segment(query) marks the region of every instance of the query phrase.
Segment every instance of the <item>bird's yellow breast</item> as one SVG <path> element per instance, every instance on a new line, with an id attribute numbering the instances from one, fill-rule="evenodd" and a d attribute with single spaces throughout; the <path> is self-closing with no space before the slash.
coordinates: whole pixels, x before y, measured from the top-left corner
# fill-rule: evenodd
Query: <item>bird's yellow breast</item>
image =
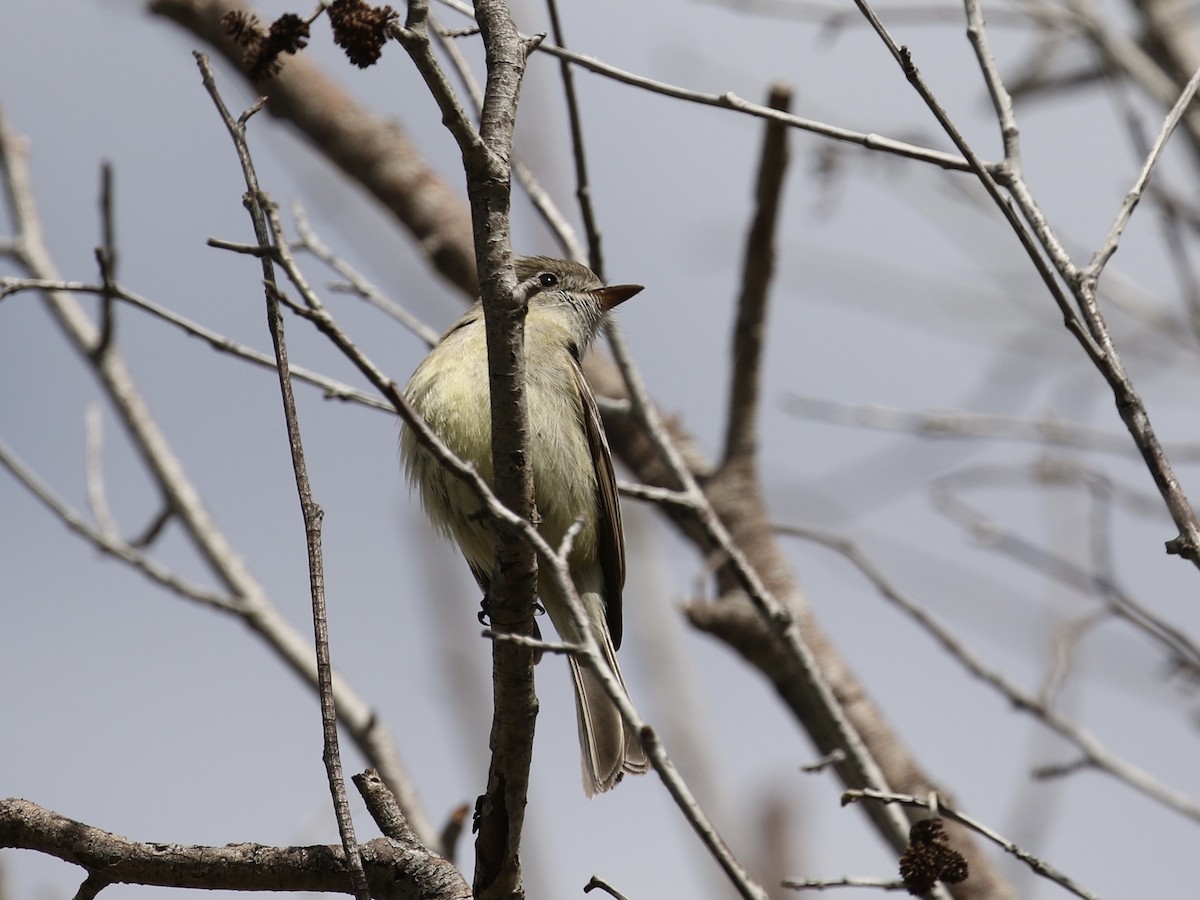
<path id="1" fill-rule="evenodd" d="M 531 459 L 541 534 L 555 547 L 578 517 L 585 517 L 584 527 L 576 540 L 573 557 L 595 559 L 597 539 L 596 518 L 598 506 L 595 468 L 583 424 L 583 410 L 566 331 L 532 313 L 527 319 L 526 344 L 540 349 L 527 357 L 527 404 L 529 413 Z M 405 391 L 411 403 L 454 454 L 472 465 L 490 486 L 494 477 L 491 449 L 491 418 L 485 334 L 482 317 L 448 334 L 414 373 Z M 480 503 L 462 481 L 447 473 L 406 427 L 401 435 L 401 453 L 411 481 L 418 489 L 427 513 L 439 530 L 459 544 L 470 563 L 483 572 L 491 571 L 494 551 L 490 530 L 476 514 Z"/>

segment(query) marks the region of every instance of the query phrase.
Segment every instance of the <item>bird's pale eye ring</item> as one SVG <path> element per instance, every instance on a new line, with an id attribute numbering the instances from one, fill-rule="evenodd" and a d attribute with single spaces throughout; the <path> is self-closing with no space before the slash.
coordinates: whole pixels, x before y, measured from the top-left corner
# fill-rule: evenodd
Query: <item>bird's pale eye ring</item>
<path id="1" fill-rule="evenodd" d="M 556 274 L 549 272 L 544 272 L 539 274 L 538 278 L 539 282 L 543 288 L 550 288 L 556 286 L 559 280 Z"/>

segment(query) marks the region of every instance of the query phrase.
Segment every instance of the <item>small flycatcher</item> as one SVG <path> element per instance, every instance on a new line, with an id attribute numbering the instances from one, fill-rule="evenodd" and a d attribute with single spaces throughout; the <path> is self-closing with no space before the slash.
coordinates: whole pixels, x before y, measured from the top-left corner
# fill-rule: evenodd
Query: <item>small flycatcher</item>
<path id="1" fill-rule="evenodd" d="M 559 547 L 567 530 L 580 518 L 583 523 L 568 560 L 571 575 L 584 606 L 589 627 L 617 681 L 624 685 L 615 654 L 622 638 L 622 593 L 625 576 L 624 542 L 619 502 L 610 452 L 593 395 L 580 365 L 583 356 L 609 311 L 642 290 L 640 285 L 604 285 L 590 269 L 576 262 L 540 257 L 515 259 L 517 281 L 538 280 L 527 310 L 525 341 L 531 460 L 540 533 L 552 547 Z M 473 464 L 485 482 L 493 483 L 487 349 L 482 306 L 477 302 L 444 336 L 417 369 L 406 388 L 407 397 L 435 433 L 460 458 Z M 401 434 L 401 454 L 410 482 L 417 487 L 426 513 L 438 531 L 457 542 L 482 590 L 487 591 L 494 564 L 493 532 L 470 488 L 444 469 L 406 427 Z M 643 774 L 649 765 L 637 737 L 625 723 L 594 672 L 572 654 L 568 659 L 574 683 L 585 793 L 589 796 L 611 789 L 624 773 Z M 564 642 L 581 640 L 566 602 L 548 575 L 539 572 L 538 590 L 542 603 Z"/>

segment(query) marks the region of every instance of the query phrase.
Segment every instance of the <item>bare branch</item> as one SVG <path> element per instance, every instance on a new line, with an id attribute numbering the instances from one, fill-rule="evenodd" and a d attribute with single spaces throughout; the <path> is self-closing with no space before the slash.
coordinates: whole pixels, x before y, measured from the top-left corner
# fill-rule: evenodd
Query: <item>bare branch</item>
<path id="1" fill-rule="evenodd" d="M 943 129 L 967 159 L 980 182 L 1011 225 L 1063 315 L 1065 323 L 1112 389 L 1118 412 L 1132 435 L 1180 533 L 1166 543 L 1166 552 L 1183 557 L 1200 569 L 1200 523 L 1155 433 L 1143 403 L 1126 372 L 1096 299 L 1096 280 L 1076 267 L 1050 226 L 1021 175 L 1015 122 L 1007 113 L 1011 105 L 998 74 L 987 40 L 978 0 L 965 0 L 969 23 L 968 33 L 1002 119 L 1007 157 L 994 174 L 978 159 L 919 73 L 908 50 L 895 42 L 866 0 L 854 0 Z M 1058 281 L 1010 203 L 998 190 L 1001 183 L 1007 188 L 1063 281 L 1071 288 L 1079 314 L 1070 307 Z"/>
<path id="2" fill-rule="evenodd" d="M 351 179 L 359 183 L 379 200 L 409 233 L 435 269 L 467 296 L 476 296 L 477 286 L 475 262 L 469 241 L 470 219 L 457 194 L 423 158 L 404 130 L 392 119 L 372 114 L 302 54 L 290 60 L 283 72 L 271 81 L 267 111 L 292 124 Z M 150 10 L 177 23 L 208 43 L 240 71 L 245 72 L 242 48 L 229 38 L 220 22 L 225 14 L 244 7 L 235 0 L 149 0 Z"/>
<path id="3" fill-rule="evenodd" d="M 732 380 L 726 417 L 723 467 L 729 465 L 755 465 L 758 439 L 759 395 L 768 293 L 774 272 L 775 238 L 781 194 L 788 162 L 787 131 L 777 122 L 769 121 L 766 127 L 755 189 L 756 206 L 752 223 L 747 234 L 733 343 Z M 792 93 L 787 85 L 776 85 L 771 88 L 768 106 L 785 112 L 789 109 Z"/>
<path id="4" fill-rule="evenodd" d="M 112 286 L 116 279 L 117 257 L 114 219 L 113 176 L 111 165 L 104 163 L 101 172 L 101 193 L 100 202 L 102 245 L 96 248 L 95 253 L 104 288 L 101 294 L 101 316 L 100 339 L 93 352 L 97 355 L 103 355 L 112 344 L 115 325 Z"/>
<path id="5" fill-rule="evenodd" d="M 862 133 L 778 111 L 746 100 L 731 92 L 712 94 L 687 89 L 634 74 L 606 64 L 595 59 L 544 43 L 541 50 L 593 72 L 620 82 L 672 98 L 702 105 L 726 109 L 771 121 L 836 140 L 930 164 L 949 170 L 966 171 L 970 166 L 962 157 L 918 146 L 872 133 Z"/>
<path id="6" fill-rule="evenodd" d="M 684 101 L 731 110 L 764 119 L 777 121 L 789 127 L 807 131 L 837 140 L 927 163 L 949 170 L 969 171 L 971 165 L 961 157 L 873 134 L 860 133 L 789 114 L 747 101 L 731 92 L 712 94 L 691 90 L 640 76 L 592 58 L 543 41 L 538 49 L 595 73 L 625 84 Z M 471 7 L 460 0 L 440 0 L 446 5 L 468 16 L 474 15 Z"/>
<path id="7" fill-rule="evenodd" d="M 877 878 L 858 876 L 848 876 L 840 878 L 820 879 L 785 879 L 782 883 L 783 887 L 798 891 L 822 891 L 842 887 L 868 888 L 886 891 L 906 891 L 903 881 L 893 878 Z"/>
<path id="8" fill-rule="evenodd" d="M 917 808 L 931 810 L 936 815 L 942 815 L 967 827 L 1001 847 L 1007 852 L 1023 862 L 1035 873 L 1054 882 L 1069 892 L 1086 900 L 1099 900 L 1099 896 L 1080 887 L 1074 881 L 977 820 L 944 803 L 940 798 L 925 800 L 908 795 L 883 793 L 867 789 L 843 792 L 843 804 L 865 800 L 886 803 L 898 803 Z"/>
<path id="9" fill-rule="evenodd" d="M 424 323 L 404 308 L 389 300 L 359 272 L 331 250 L 313 229 L 301 204 L 297 201 L 293 205 L 293 214 L 299 239 L 299 247 L 310 253 L 343 278 L 351 290 L 372 305 L 397 321 L 430 346 L 436 344 L 440 336 L 438 332 Z"/>
<path id="10" fill-rule="evenodd" d="M 174 326 L 186 334 L 201 340 L 218 352 L 225 353 L 262 367 L 275 370 L 274 357 L 250 348 L 115 283 L 111 288 L 113 297 Z M 391 405 L 345 383 L 300 366 L 291 366 L 290 371 L 293 378 L 321 389 L 325 397 L 358 404 L 381 411 L 394 411 Z M 105 286 L 80 282 L 30 278 L 0 278 L 0 299 L 25 292 L 69 292 L 101 294 Z"/>
<path id="11" fill-rule="evenodd" d="M 782 407 L 790 414 L 820 422 L 908 434 L 925 439 L 971 439 L 989 441 L 1013 441 L 1045 447 L 1057 447 L 1136 458 L 1140 455 L 1126 434 L 1053 417 L 1031 420 L 959 409 L 910 411 L 878 405 L 858 405 L 833 402 L 816 397 L 787 394 Z M 1200 444 L 1189 442 L 1168 444 L 1165 449 L 1175 460 L 1192 463 L 1200 462 Z"/>
<path id="12" fill-rule="evenodd" d="M 67 818 L 24 800 L 0 800 L 0 847 L 35 850 L 83 867 L 105 883 L 122 883 L 211 890 L 318 892 L 345 893 L 348 886 L 342 848 L 335 846 L 277 847 L 246 843 L 218 847 L 185 845 L 168 841 L 137 842 Z M 378 900 L 472 900 L 471 892 L 451 863 L 422 847 L 379 838 L 361 846 L 372 897 Z"/>
<path id="13" fill-rule="evenodd" d="M 85 416 L 86 447 L 85 452 L 85 478 L 89 507 L 101 533 L 109 540 L 114 542 L 118 540 L 119 530 L 108 502 L 103 473 L 103 447 L 102 414 L 98 406 L 94 404 L 88 406 Z"/>
<path id="14" fill-rule="evenodd" d="M 307 470 L 287 355 L 285 331 L 271 257 L 263 255 L 261 262 L 264 278 L 268 325 L 273 345 L 286 429 L 305 531 L 315 643 L 315 652 L 323 738 L 323 759 L 344 854 L 357 900 L 370 900 L 370 894 L 346 793 L 339 746 L 336 705 L 333 693 L 321 531 L 323 511 L 314 500 Z M 203 83 L 228 130 L 241 164 L 246 186 L 246 204 L 258 243 L 263 247 L 286 242 L 279 230 L 269 231 L 264 206 L 271 204 L 260 189 L 246 137 L 247 114 L 235 122 L 221 98 L 207 57 L 195 52 Z"/>
<path id="15" fill-rule="evenodd" d="M 589 893 L 593 890 L 598 889 L 603 891 L 616 900 L 628 900 L 628 898 L 605 880 L 597 876 L 593 875 L 589 880 L 588 884 L 584 888 L 584 893 Z"/>
<path id="16" fill-rule="evenodd" d="M 1083 272 L 1085 279 L 1098 279 L 1111 256 L 1115 253 L 1122 234 L 1149 182 L 1150 177 L 1168 141 L 1200 87 L 1200 69 L 1196 69 L 1165 119 L 1158 135 L 1133 185 L 1127 193 L 1105 240 Z"/>
<path id="17" fill-rule="evenodd" d="M 136 545 L 122 541 L 116 533 L 104 528 L 97 528 L 86 522 L 83 516 L 66 504 L 27 466 L 22 462 L 4 442 L 0 440 L 0 464 L 60 521 L 99 550 L 125 562 L 170 592 L 186 599 L 213 607 L 224 612 L 240 614 L 241 606 L 236 599 L 209 591 L 199 586 L 185 581 L 141 552 Z"/>

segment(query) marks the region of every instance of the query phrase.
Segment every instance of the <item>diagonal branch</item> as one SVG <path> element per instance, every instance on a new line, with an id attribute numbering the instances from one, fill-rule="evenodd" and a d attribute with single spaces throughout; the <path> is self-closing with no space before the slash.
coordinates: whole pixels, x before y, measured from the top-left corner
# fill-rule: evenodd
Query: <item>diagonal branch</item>
<path id="1" fill-rule="evenodd" d="M 525 301 L 517 296 L 509 224 L 512 142 L 520 86 L 528 53 L 537 43 L 519 37 L 504 0 L 479 0 L 476 12 L 485 49 L 487 75 L 478 131 L 471 123 L 431 50 L 427 0 L 411 0 L 406 25 L 393 31 L 414 61 L 442 112 L 444 124 L 458 143 L 466 174 L 487 339 L 491 421 L 505 426 L 491 428 L 495 494 L 500 503 L 526 523 L 533 521 L 535 511 L 530 457 L 524 340 Z M 498 640 L 492 646 L 494 706 L 488 788 L 479 805 L 474 888 L 479 897 L 509 896 L 523 892 L 520 856 L 537 701 L 533 686 L 534 653 L 529 647 Z M 533 603 L 537 578 L 537 560 L 533 547 L 517 533 L 496 529 L 494 575 L 488 592 L 488 612 L 497 631 L 534 634 Z"/>
<path id="2" fill-rule="evenodd" d="M 1102 245 L 1096 252 L 1084 272 L 1085 278 L 1098 279 L 1105 266 L 1116 250 L 1121 237 L 1136 207 L 1148 185 L 1151 175 L 1168 141 L 1200 88 L 1200 69 L 1196 69 L 1165 119 L 1156 140 L 1148 152 L 1142 168 L 1123 201 L 1112 226 Z"/>
<path id="3" fill-rule="evenodd" d="M 732 464 L 754 465 L 758 439 L 757 420 L 768 291 L 774 271 L 775 237 L 781 193 L 788 162 L 787 131 L 779 122 L 767 121 L 756 184 L 756 210 L 747 238 L 743 263 L 742 284 L 734 333 L 732 375 L 722 467 Z M 771 88 L 768 106 L 786 112 L 790 105 L 792 90 L 785 85 L 777 84 Z"/>
<path id="4" fill-rule="evenodd" d="M 1097 278 L 1076 266 L 1042 212 L 1021 173 L 1015 117 L 1011 113 L 1011 99 L 1000 78 L 989 46 L 979 0 L 964 0 L 970 38 L 1001 123 L 1006 155 L 1004 162 L 992 170 L 985 166 L 969 145 L 918 70 L 908 48 L 899 45 L 884 26 L 867 0 L 854 0 L 857 6 L 876 32 L 936 120 L 970 164 L 970 168 L 1011 226 L 1063 315 L 1065 324 L 1110 386 L 1118 413 L 1129 431 L 1180 533 L 1165 544 L 1167 553 L 1181 556 L 1200 569 L 1200 523 L 1152 426 L 1146 407 L 1126 371 L 1097 301 Z M 1059 280 L 1067 285 L 1076 306 L 1070 306 Z M 1006 198 L 999 189 L 1002 183 L 1011 196 Z"/>
<path id="5" fill-rule="evenodd" d="M 462 235 L 470 233 L 470 218 L 455 192 L 423 157 L 405 132 L 394 120 L 370 113 L 302 54 L 290 59 L 282 75 L 271 80 L 267 111 L 290 124 L 317 146 L 318 151 L 375 197 L 414 238 L 415 246 L 426 255 L 433 269 L 469 296 L 476 292 L 476 265 L 470 246 L 462 244 Z M 222 16 L 245 5 L 234 0 L 148 0 L 149 11 L 172 20 L 202 38 L 239 71 L 245 73 L 242 48 L 229 38 L 221 24 Z"/>
<path id="6" fill-rule="evenodd" d="M 942 815 L 967 827 L 1001 847 L 1028 866 L 1035 873 L 1052 881 L 1071 893 L 1086 900 L 1100 900 L 1099 896 L 1084 889 L 1068 877 L 979 821 L 942 802 L 940 798 L 923 799 L 909 795 L 897 794 L 886 794 L 870 790 L 843 792 L 843 803 L 866 801 L 900 804 L 920 809 L 927 809 L 935 815 Z"/>

